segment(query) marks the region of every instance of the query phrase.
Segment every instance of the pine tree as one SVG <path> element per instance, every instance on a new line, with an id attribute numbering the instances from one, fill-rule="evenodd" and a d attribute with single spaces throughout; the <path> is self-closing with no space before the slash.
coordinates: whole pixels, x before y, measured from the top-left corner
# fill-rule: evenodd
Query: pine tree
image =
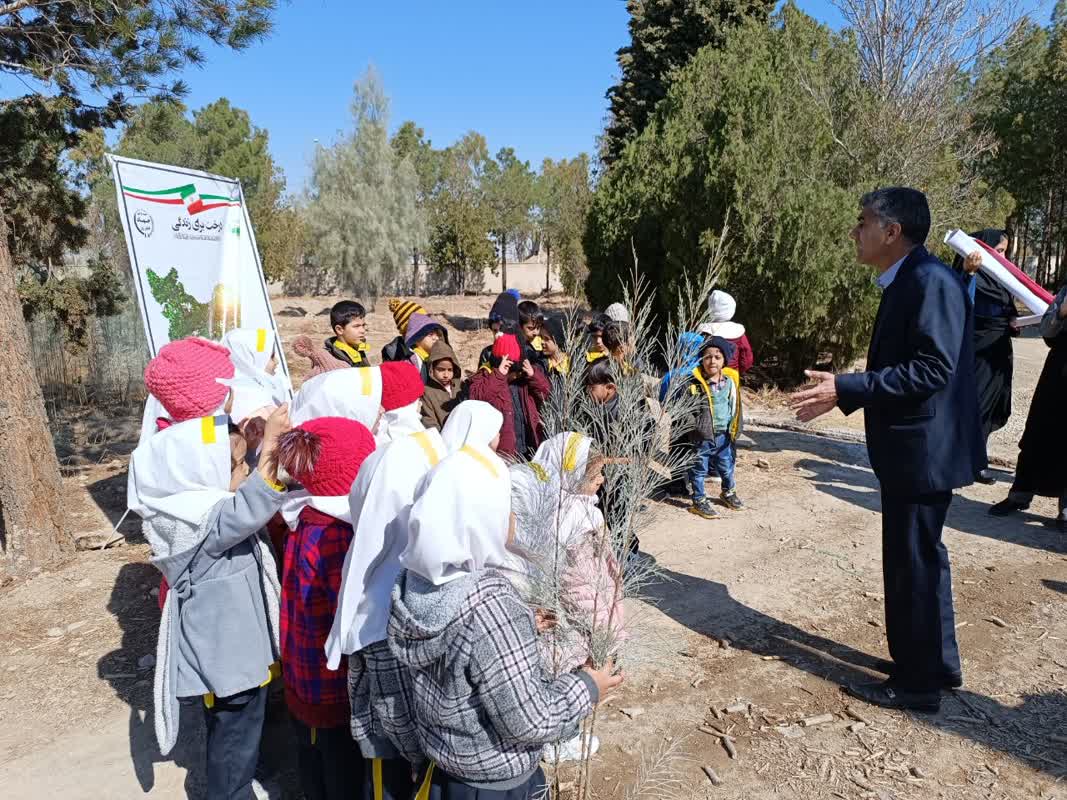
<path id="1" fill-rule="evenodd" d="M 397 158 L 388 138 L 388 102 L 376 71 L 372 67 L 356 85 L 352 103 L 353 131 L 331 147 L 319 147 L 315 155 L 306 218 L 315 258 L 322 267 L 332 272 L 345 288 L 372 301 L 391 286 L 410 256 L 412 243 L 419 240 L 423 223 L 417 205 L 418 178 L 410 159 Z"/>
<path id="2" fill-rule="evenodd" d="M 657 103 L 665 97 L 670 84 L 680 69 L 686 66 L 699 49 L 707 45 L 721 46 L 730 27 L 747 18 L 766 19 L 776 4 L 773 0 L 628 0 L 630 43 L 616 52 L 621 78 L 607 93 L 610 117 L 601 142 L 601 160 L 609 166 L 619 159 L 625 145 L 644 130 Z"/>

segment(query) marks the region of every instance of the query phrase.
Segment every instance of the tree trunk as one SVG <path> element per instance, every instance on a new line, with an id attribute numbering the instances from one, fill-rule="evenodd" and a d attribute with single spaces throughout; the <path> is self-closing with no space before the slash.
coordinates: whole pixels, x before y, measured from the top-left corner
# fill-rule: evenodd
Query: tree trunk
<path id="1" fill-rule="evenodd" d="M 545 245 L 546 255 L 546 272 L 545 293 L 548 294 L 551 290 L 551 245 L 546 241 Z"/>
<path id="2" fill-rule="evenodd" d="M 43 401 L 43 396 L 34 371 L 28 332 L 23 317 L 8 240 L 6 222 L 0 208 L 0 343 L 0 387 L 0 418 L 4 429 L 0 439 L 0 547 L 0 577 L 21 575 L 73 549 L 73 541 L 67 530 L 62 501 L 62 481 Z"/>
<path id="3" fill-rule="evenodd" d="M 506 234 L 501 234 L 501 263 L 502 285 L 502 291 L 506 291 L 508 287 L 507 282 L 507 264 L 506 249 L 507 243 Z"/>
<path id="4" fill-rule="evenodd" d="M 417 296 L 418 292 L 418 282 L 419 260 L 419 252 L 417 248 L 413 248 L 413 271 L 412 294 Z"/>

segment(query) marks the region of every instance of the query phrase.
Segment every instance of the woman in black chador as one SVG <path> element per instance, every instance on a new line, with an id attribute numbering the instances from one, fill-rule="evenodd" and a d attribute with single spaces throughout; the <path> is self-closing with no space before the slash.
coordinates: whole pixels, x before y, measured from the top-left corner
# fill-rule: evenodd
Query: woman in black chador
<path id="1" fill-rule="evenodd" d="M 1002 516 L 1027 508 L 1035 495 L 1059 498 L 1057 526 L 1061 532 L 1067 532 L 1067 429 L 1063 422 L 1064 411 L 1067 407 L 1067 284 L 1058 293 L 1040 322 L 1040 331 L 1050 349 L 1034 394 L 1022 439 L 1014 483 L 1007 498 L 991 507 L 990 514 Z"/>
<path id="2" fill-rule="evenodd" d="M 1011 414 L 1013 359 L 1012 337 L 1019 334 L 1015 322 L 1017 313 L 1012 295 L 994 279 L 980 269 L 981 253 L 977 251 L 965 259 L 958 255 L 953 266 L 961 272 L 974 307 L 975 372 L 983 436 L 987 442 L 991 433 L 1004 427 Z M 971 234 L 972 238 L 983 242 L 1001 254 L 1006 252 L 1008 241 L 1006 234 L 998 229 L 985 229 Z M 980 482 L 990 484 L 996 482 L 987 470 L 982 470 L 975 478 Z"/>

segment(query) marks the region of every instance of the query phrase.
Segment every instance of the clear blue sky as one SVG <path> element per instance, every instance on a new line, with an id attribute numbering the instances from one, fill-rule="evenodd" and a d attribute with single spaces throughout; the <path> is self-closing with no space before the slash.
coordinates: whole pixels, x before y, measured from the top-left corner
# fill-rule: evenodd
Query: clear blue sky
<path id="1" fill-rule="evenodd" d="M 486 135 L 491 152 L 508 145 L 536 168 L 546 156 L 556 159 L 593 151 L 606 114 L 605 92 L 617 77 L 616 50 L 628 41 L 625 0 L 453 0 L 411 0 L 403 4 L 357 0 L 296 0 L 279 8 L 272 37 L 239 54 L 212 47 L 205 68 L 187 70 L 183 77 L 191 87 L 188 104 L 194 110 L 223 95 L 251 114 L 254 123 L 269 130 L 272 150 L 294 192 L 303 187 L 316 137 L 327 144 L 350 122 L 348 106 L 353 84 L 372 62 L 378 70 L 391 101 L 391 126 L 410 118 L 422 126 L 436 147 L 450 144 L 471 129 Z M 825 0 L 803 0 L 804 7 L 825 20 L 830 5 Z"/>
<path id="2" fill-rule="evenodd" d="M 625 0 L 452 0 L 409 0 L 404 4 L 363 0 L 282 0 L 272 37 L 240 53 L 211 47 L 205 68 L 188 70 L 183 77 L 192 88 L 187 102 L 194 110 L 222 96 L 250 112 L 254 123 L 270 131 L 272 151 L 287 177 L 290 191 L 298 191 L 304 186 L 315 138 L 326 144 L 350 124 L 348 105 L 353 84 L 372 62 L 379 71 L 392 104 L 391 126 L 410 118 L 423 127 L 435 146 L 449 145 L 470 129 L 486 135 L 491 152 L 508 145 L 536 168 L 545 157 L 560 158 L 593 151 L 606 114 L 605 90 L 617 79 L 616 50 L 628 41 Z M 799 0 L 801 8 L 836 27 L 841 19 L 828 0 Z"/>

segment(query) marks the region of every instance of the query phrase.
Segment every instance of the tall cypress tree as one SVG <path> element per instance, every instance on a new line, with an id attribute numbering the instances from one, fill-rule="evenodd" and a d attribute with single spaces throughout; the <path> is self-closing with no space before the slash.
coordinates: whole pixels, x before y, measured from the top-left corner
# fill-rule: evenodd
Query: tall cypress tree
<path id="1" fill-rule="evenodd" d="M 686 66 L 697 51 L 707 45 L 721 45 L 729 28 L 748 17 L 766 19 L 777 4 L 772 0 L 628 0 L 630 44 L 616 52 L 621 75 L 618 84 L 610 88 L 606 95 L 610 102 L 610 117 L 601 144 L 601 157 L 606 166 L 618 159 L 625 145 L 643 131 L 655 106 L 664 97 L 676 72 Z"/>

